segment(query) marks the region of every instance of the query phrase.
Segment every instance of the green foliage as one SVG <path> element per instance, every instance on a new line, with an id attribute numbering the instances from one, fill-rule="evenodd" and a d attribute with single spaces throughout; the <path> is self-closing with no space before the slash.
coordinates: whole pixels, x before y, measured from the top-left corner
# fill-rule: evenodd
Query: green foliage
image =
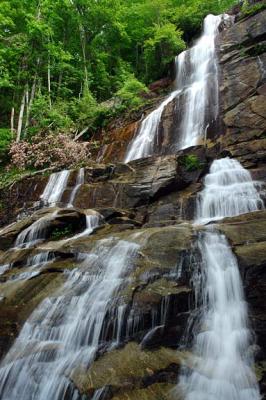
<path id="1" fill-rule="evenodd" d="M 14 127 L 18 128 L 21 103 L 25 105 L 22 120 L 21 139 L 32 140 L 33 136 L 48 129 L 57 132 L 81 131 L 87 128 L 87 138 L 91 136 L 92 131 L 106 125 L 109 118 L 126 109 L 140 107 L 145 97 L 140 95 L 146 91 L 146 87 L 152 80 L 164 77 L 169 72 L 169 65 L 178 54 L 200 30 L 203 18 L 209 13 L 219 14 L 235 3 L 236 0 L 99 0 L 2 0 L 0 10 L 0 128 L 6 129 L 10 128 L 11 109 L 14 109 Z M 7 149 L 7 140 L 3 139 L 3 143 L 0 148 Z M 112 105 L 110 100 L 116 98 Z"/>
<path id="2" fill-rule="evenodd" d="M 75 121 L 75 125 L 81 129 L 85 126 L 89 128 L 91 132 L 92 131 L 102 126 L 103 122 L 110 114 L 110 110 L 102 104 L 98 104 L 92 95 L 88 90 L 84 95 L 84 96 L 79 99 L 74 99 L 69 105 L 70 115 L 73 121 Z"/>
<path id="3" fill-rule="evenodd" d="M 56 241 L 61 239 L 65 237 L 67 237 L 73 234 L 72 226 L 64 226 L 66 227 L 56 228 L 52 231 L 51 237 L 51 241 L 52 240 Z"/>
<path id="4" fill-rule="evenodd" d="M 186 170 L 186 171 L 190 172 L 198 169 L 201 168 L 201 163 L 197 156 L 192 154 L 193 155 L 185 155 L 180 161 L 181 165 L 183 165 Z"/>
<path id="5" fill-rule="evenodd" d="M 33 129 L 29 132 L 34 133 L 40 131 L 41 129 L 49 127 L 55 129 L 70 129 L 73 123 L 71 119 L 68 114 L 68 102 L 58 99 L 50 109 L 48 97 L 44 95 L 39 95 L 34 101 L 32 105 L 31 112 L 32 127 Z"/>
<path id="6" fill-rule="evenodd" d="M 2 163 L 6 160 L 8 151 L 12 138 L 11 132 L 10 129 L 2 128 L 0 128 L 0 163 Z"/>
<path id="7" fill-rule="evenodd" d="M 35 172 L 31 169 L 32 170 L 22 170 L 18 168 L 14 167 L 13 167 L 6 170 L 5 168 L 1 168 L 0 171 L 0 189 L 4 188 L 10 185 L 14 182 L 19 180 L 25 176 L 29 175 L 33 172 Z"/>
<path id="8" fill-rule="evenodd" d="M 161 26 L 159 25 L 155 25 L 152 37 L 144 42 L 144 55 L 146 66 L 147 75 L 149 80 L 154 80 L 166 73 L 166 68 L 176 55 L 185 49 L 186 45 L 182 37 L 183 32 L 181 30 L 177 30 L 175 25 L 171 23 L 168 23 Z"/>
<path id="9" fill-rule="evenodd" d="M 144 101 L 141 95 L 148 91 L 148 90 L 144 84 L 137 80 L 133 74 L 128 75 L 128 76 L 120 90 L 117 93 L 117 95 L 120 99 L 122 103 L 122 107 L 125 108 L 130 107 L 132 108 L 139 107 Z"/>

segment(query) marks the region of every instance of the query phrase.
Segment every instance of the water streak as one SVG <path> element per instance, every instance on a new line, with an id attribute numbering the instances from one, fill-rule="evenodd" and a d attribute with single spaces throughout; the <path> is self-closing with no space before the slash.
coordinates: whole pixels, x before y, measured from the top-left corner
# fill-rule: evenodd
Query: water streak
<path id="1" fill-rule="evenodd" d="M 31 247 L 40 242 L 44 240 L 45 240 L 46 236 L 47 229 L 49 226 L 51 221 L 56 217 L 57 213 L 57 211 L 53 212 L 40 218 L 34 222 L 28 227 L 22 231 L 20 233 L 17 237 L 15 243 L 15 247 L 20 247 L 27 248 Z"/>
<path id="2" fill-rule="evenodd" d="M 1 364 L 0 373 L 0 386 L 1 400 L 62 400 L 68 392 L 69 398 L 74 399 L 77 394 L 71 382 L 71 374 L 76 366 L 88 366 L 93 359 L 102 339 L 106 334 L 102 331 L 106 317 L 116 302 L 116 297 L 138 247 L 134 242 L 119 241 L 114 245 L 112 239 L 98 242 L 93 252 L 87 255 L 81 266 L 68 274 L 68 279 L 60 293 L 54 297 L 50 297 L 43 301 L 26 322 L 17 340 Z"/>
<path id="3" fill-rule="evenodd" d="M 141 126 L 137 135 L 133 140 L 129 147 L 128 151 L 125 158 L 125 163 L 130 161 L 136 159 L 149 156 L 154 154 L 154 150 L 156 145 L 158 141 L 158 133 L 161 116 L 166 105 L 172 101 L 176 96 L 180 92 L 176 90 L 169 95 L 161 104 L 159 107 L 152 112 L 142 121 Z"/>
<path id="4" fill-rule="evenodd" d="M 76 178 L 75 186 L 71 193 L 70 198 L 68 203 L 68 207 L 73 207 L 73 203 L 75 199 L 77 193 L 81 185 L 84 184 L 85 177 L 85 173 L 84 168 L 80 168 Z"/>

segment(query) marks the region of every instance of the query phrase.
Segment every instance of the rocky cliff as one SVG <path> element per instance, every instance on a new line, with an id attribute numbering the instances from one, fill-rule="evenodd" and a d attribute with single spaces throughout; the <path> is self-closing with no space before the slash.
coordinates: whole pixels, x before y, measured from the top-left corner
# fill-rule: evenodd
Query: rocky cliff
<path id="1" fill-rule="evenodd" d="M 140 246 L 132 260 L 118 300 L 123 307 L 118 343 L 110 349 L 110 345 L 117 333 L 117 316 L 109 316 L 95 361 L 87 368 L 83 365 L 75 365 L 69 375 L 78 400 L 88 400 L 98 393 L 98 399 L 127 400 L 167 400 L 180 397 L 172 391 L 176 385 L 181 365 L 191 349 L 183 340 L 188 320 L 195 303 L 191 282 L 192 268 L 197 256 L 195 248 L 196 229 L 191 222 L 194 218 L 197 193 L 202 189 L 203 180 L 213 159 L 229 155 L 240 161 L 256 181 L 265 181 L 266 175 L 265 103 L 266 87 L 266 10 L 241 19 L 219 35 L 220 87 L 220 120 L 209 129 L 205 143 L 174 153 L 171 138 L 177 134 L 178 108 L 174 100 L 165 108 L 161 122 L 160 133 L 166 154 L 133 161 L 128 164 L 122 163 L 128 142 L 135 134 L 139 122 L 134 122 L 111 132 L 113 144 L 108 144 L 100 151 L 101 163 L 94 163 L 85 169 L 85 181 L 77 190 L 72 209 L 66 206 L 75 183 L 77 171 L 71 173 L 59 208 L 41 208 L 37 203 L 49 177 L 40 176 L 24 179 L 1 193 L 2 215 L 5 226 L 0 230 L 0 263 L 2 269 L 0 295 L 0 350 L 2 357 L 8 350 L 32 311 L 48 296 L 54 297 L 63 286 L 68 273 L 81 267 L 79 254 L 91 253 L 99 241 L 106 239 L 132 241 Z M 263 395 L 266 400 L 266 303 L 265 299 L 266 279 L 266 211 L 259 211 L 219 221 L 218 229 L 226 235 L 238 260 L 244 285 L 252 329 L 256 337 L 256 373 Z M 31 248 L 13 248 L 18 235 L 33 223 L 55 213 L 45 233 L 45 239 Z M 51 252 L 55 258 L 28 276 L 27 259 L 45 252 Z M 90 236 L 79 235 L 86 228 L 86 216 L 96 211 L 102 216 L 99 226 Z M 266 188 L 261 184 L 261 194 Z M 73 398 L 66 394 L 64 400 Z M 16 222 L 18 213 L 22 217 Z"/>

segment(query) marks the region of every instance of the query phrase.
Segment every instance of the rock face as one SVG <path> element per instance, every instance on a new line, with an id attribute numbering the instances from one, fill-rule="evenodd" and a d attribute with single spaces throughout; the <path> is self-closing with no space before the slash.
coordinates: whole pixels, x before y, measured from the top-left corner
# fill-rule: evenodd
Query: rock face
<path id="1" fill-rule="evenodd" d="M 266 122 L 265 98 L 266 94 L 266 73 L 265 75 L 266 65 L 265 40 L 266 36 L 266 10 L 264 10 L 248 18 L 240 20 L 234 24 L 231 28 L 221 33 L 221 52 L 220 56 L 221 74 L 221 90 L 220 94 L 221 104 L 221 115 L 223 119 L 224 129 L 224 134 L 221 138 L 221 148 L 230 152 L 233 157 L 237 157 L 244 164 L 250 166 L 256 166 L 265 162 L 266 154 L 265 132 Z"/>
<path id="2" fill-rule="evenodd" d="M 229 155 L 239 160 L 251 173 L 261 191 L 261 195 L 265 197 L 266 168 L 265 163 L 265 119 L 263 103 L 265 96 L 265 55 L 262 51 L 265 38 L 265 10 L 246 19 L 242 19 L 220 35 L 221 50 L 220 59 L 221 88 L 220 92 L 221 114 L 221 132 L 208 139 L 205 146 L 200 145 L 176 153 L 172 147 L 169 153 L 130 162 L 126 165 L 121 163 L 128 141 L 133 137 L 137 123 L 116 129 L 112 133 L 113 143 L 102 149 L 101 158 L 107 162 L 85 168 L 85 182 L 78 188 L 72 208 L 66 207 L 70 192 L 73 188 L 77 171 L 72 172 L 60 204 L 53 208 L 42 208 L 36 204 L 48 178 L 37 176 L 22 180 L 0 194 L 3 218 L 0 234 L 0 356 L 4 356 L 18 335 L 24 323 L 32 312 L 44 299 L 55 298 L 72 272 L 80 271 L 85 255 L 92 255 L 96 246 L 102 243 L 108 247 L 119 241 L 133 242 L 139 246 L 125 273 L 119 295 L 112 299 L 120 311 L 120 324 L 115 311 L 105 316 L 100 344 L 94 362 L 88 365 L 81 363 L 72 367 L 68 372 L 78 400 L 96 399 L 101 400 L 165 400 L 182 399 L 179 393 L 173 392 L 182 363 L 186 361 L 190 346 L 183 341 L 189 316 L 196 305 L 190 279 L 195 265 L 195 242 L 200 228 L 193 225 L 197 193 L 202 189 L 203 181 L 213 159 Z M 266 303 L 265 299 L 266 279 L 266 210 L 260 211 L 218 221 L 217 228 L 226 235 L 238 260 L 249 310 L 251 325 L 256 337 L 256 371 L 262 394 L 266 399 Z M 16 246 L 16 238 L 35 222 L 53 215 L 41 240 L 29 246 Z M 165 152 L 171 147 L 171 138 L 179 117 L 174 103 L 169 103 L 163 114 L 160 130 Z M 101 215 L 97 228 L 89 235 L 86 231 L 89 215 Z M 53 257 L 37 266 L 31 261 L 48 253 Z M 86 271 L 86 279 L 93 279 L 95 272 L 93 267 Z"/>

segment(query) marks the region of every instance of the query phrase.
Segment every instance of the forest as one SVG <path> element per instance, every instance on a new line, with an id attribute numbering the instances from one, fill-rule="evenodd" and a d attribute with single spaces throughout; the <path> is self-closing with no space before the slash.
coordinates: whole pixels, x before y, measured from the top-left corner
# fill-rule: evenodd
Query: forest
<path id="1" fill-rule="evenodd" d="M 2 166 L 11 161 L 18 168 L 40 168 L 55 163 L 61 153 L 60 166 L 72 165 L 74 161 L 80 162 L 88 156 L 88 150 L 73 144 L 73 137 L 88 141 L 93 131 L 104 128 L 112 118 L 138 108 L 148 101 L 145 95 L 150 83 L 168 75 L 175 56 L 185 49 L 191 41 L 200 31 L 203 19 L 209 13 L 218 14 L 226 10 L 236 2 L 232 0 L 34 0 L 1 0 L 0 16 L 0 159 Z M 67 147 L 67 154 L 73 153 L 73 157 L 65 157 L 66 151 L 61 147 Z M 50 148 L 56 148 L 56 154 L 50 155 Z"/>
<path id="2" fill-rule="evenodd" d="M 0 0 L 0 369 L 0 400 L 266 400 L 266 199 L 266 0 Z"/>

